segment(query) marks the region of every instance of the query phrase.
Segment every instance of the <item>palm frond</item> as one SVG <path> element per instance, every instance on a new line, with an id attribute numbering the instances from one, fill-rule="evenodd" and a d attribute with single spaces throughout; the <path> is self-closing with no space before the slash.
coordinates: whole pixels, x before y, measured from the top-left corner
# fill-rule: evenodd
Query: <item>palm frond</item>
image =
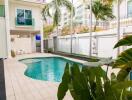
<path id="1" fill-rule="evenodd" d="M 51 17 L 51 15 L 50 10 L 53 5 L 54 1 L 51 2 L 45 5 L 43 9 L 42 8 L 42 12 L 41 12 L 44 20 L 46 21 L 47 19 L 47 17 Z"/>
<path id="2" fill-rule="evenodd" d="M 71 13 L 74 17 L 75 13 L 75 9 L 73 5 L 70 1 L 66 0 L 62 0 L 62 5 L 66 7 L 67 8 L 70 13 L 71 11 Z"/>
<path id="3" fill-rule="evenodd" d="M 55 11 L 53 18 L 53 25 L 54 27 L 58 25 L 61 19 L 61 12 L 59 8 L 58 7 Z"/>
<path id="4" fill-rule="evenodd" d="M 112 10 L 112 6 L 109 4 L 104 5 L 98 0 L 96 1 L 94 1 L 92 7 L 92 11 L 95 16 L 96 20 L 100 20 L 98 19 L 103 20 L 113 19 L 114 17 Z"/>

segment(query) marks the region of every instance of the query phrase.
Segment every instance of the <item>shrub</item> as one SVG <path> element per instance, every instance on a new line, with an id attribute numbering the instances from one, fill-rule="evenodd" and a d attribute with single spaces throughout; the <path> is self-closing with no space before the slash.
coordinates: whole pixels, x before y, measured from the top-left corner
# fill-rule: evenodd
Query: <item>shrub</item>
<path id="1" fill-rule="evenodd" d="M 67 62 L 65 69 L 64 74 L 62 78 L 62 81 L 59 86 L 58 91 L 58 95 L 57 93 L 58 99 L 59 100 L 63 100 L 64 96 L 65 96 L 67 91 L 69 90 L 74 100 L 131 100 L 132 94 L 131 96 L 132 92 L 130 91 L 128 91 L 128 87 L 130 87 L 132 86 L 132 82 L 130 81 L 124 81 L 120 82 L 118 81 L 116 76 L 112 72 L 110 80 L 107 76 L 108 69 L 106 72 L 100 67 L 82 67 L 82 69 L 76 64 L 71 65 L 71 67 Z"/>
<path id="2" fill-rule="evenodd" d="M 50 53 L 53 52 L 53 48 L 49 48 L 46 50 Z"/>

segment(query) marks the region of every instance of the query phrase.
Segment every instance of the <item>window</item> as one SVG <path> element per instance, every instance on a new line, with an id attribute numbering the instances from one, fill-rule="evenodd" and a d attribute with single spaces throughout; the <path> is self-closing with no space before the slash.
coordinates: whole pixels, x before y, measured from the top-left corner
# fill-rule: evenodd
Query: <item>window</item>
<path id="1" fill-rule="evenodd" d="M 0 5 L 0 17 L 4 17 L 5 15 L 5 10 L 4 5 Z"/>
<path id="2" fill-rule="evenodd" d="M 31 10 L 17 9 L 17 22 L 16 20 L 17 24 L 18 25 L 32 25 L 32 11 Z"/>
<path id="3" fill-rule="evenodd" d="M 128 1 L 127 8 L 127 15 L 128 17 L 132 17 L 132 0 L 130 1 Z"/>

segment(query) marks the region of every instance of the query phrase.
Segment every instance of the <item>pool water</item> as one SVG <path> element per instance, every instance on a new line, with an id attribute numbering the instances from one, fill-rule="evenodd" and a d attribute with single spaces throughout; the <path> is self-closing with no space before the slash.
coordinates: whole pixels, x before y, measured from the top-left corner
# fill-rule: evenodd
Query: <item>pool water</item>
<path id="1" fill-rule="evenodd" d="M 77 63 L 81 68 L 82 66 L 82 64 L 75 62 L 59 57 L 47 57 L 43 58 L 36 58 L 28 59 L 20 60 L 20 61 L 28 66 L 24 74 L 29 77 L 35 79 L 47 81 L 60 82 L 61 82 L 65 67 L 66 63 L 69 62 L 70 64 Z"/>

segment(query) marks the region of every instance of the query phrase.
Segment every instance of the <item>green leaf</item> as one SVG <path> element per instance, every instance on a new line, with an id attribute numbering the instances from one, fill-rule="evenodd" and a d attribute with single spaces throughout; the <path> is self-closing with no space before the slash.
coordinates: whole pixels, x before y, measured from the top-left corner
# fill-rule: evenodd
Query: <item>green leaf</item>
<path id="1" fill-rule="evenodd" d="M 114 66 L 112 67 L 121 68 L 126 68 L 127 70 L 128 66 L 130 69 L 132 66 L 132 48 L 131 48 L 129 49 L 128 49 L 122 52 L 117 59 L 116 61 L 115 59 Z"/>
<path id="2" fill-rule="evenodd" d="M 104 85 L 104 89 L 105 93 L 104 100 L 119 100 L 120 96 L 120 92 L 118 93 L 116 89 L 118 88 L 113 88 L 112 85 L 111 81 L 105 81 Z"/>
<path id="3" fill-rule="evenodd" d="M 131 68 L 129 67 L 125 67 L 123 68 L 118 72 L 117 79 L 119 81 L 124 81 L 127 77 L 128 76 L 130 71 L 131 71 Z"/>
<path id="4" fill-rule="evenodd" d="M 67 62 L 65 69 L 63 77 L 62 76 L 62 81 L 59 86 L 57 95 L 58 99 L 59 100 L 63 100 L 64 96 L 65 96 L 67 91 L 68 91 L 68 85 L 70 82 L 71 78 L 69 70 L 69 64 Z"/>
<path id="5" fill-rule="evenodd" d="M 121 81 L 123 82 L 119 82 L 114 85 L 113 84 L 113 88 L 124 89 L 125 88 L 132 87 L 132 81 Z"/>
<path id="6" fill-rule="evenodd" d="M 92 98 L 90 96 L 89 86 L 88 88 L 87 80 L 86 76 L 82 73 L 81 73 L 78 65 L 77 64 L 73 64 L 72 68 L 71 66 L 72 81 L 73 86 L 75 93 L 76 94 L 78 99 L 76 100 L 84 100 Z"/>
<path id="7" fill-rule="evenodd" d="M 129 36 L 125 36 L 123 39 L 119 40 L 119 42 L 113 47 L 116 48 L 122 46 L 128 46 L 132 45 L 132 35 L 127 35 Z"/>

